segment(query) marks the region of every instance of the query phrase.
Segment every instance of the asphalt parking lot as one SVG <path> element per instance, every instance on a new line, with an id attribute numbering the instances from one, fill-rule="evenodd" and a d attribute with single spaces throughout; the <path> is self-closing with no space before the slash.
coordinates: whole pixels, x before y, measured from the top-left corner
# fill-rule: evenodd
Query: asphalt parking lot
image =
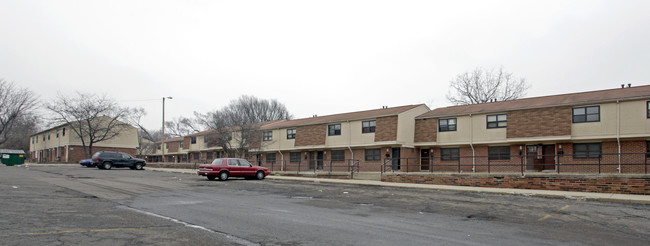
<path id="1" fill-rule="evenodd" d="M 549 245 L 645 245 L 650 238 L 648 205 L 600 202 L 575 199 L 563 199 L 473 192 L 447 191 L 276 180 L 244 180 L 235 178 L 225 182 L 213 181 L 191 174 L 129 170 L 125 169 L 101 170 L 76 166 L 0 167 L 0 239 L 3 245 L 30 245 L 35 244 L 58 245 L 72 244 L 77 245 L 370 245 Z"/>

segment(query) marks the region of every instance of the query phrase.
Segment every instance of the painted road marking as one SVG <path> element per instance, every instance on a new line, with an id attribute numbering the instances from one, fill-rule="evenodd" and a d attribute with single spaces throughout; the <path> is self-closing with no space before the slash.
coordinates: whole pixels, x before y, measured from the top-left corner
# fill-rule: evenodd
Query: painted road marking
<path id="1" fill-rule="evenodd" d="M 550 214 L 548 214 L 538 219 L 538 221 L 543 221 L 553 216 Z M 559 209 L 559 211 L 562 211 L 570 207 L 570 205 L 565 205 L 565 206 Z"/>
<path id="2" fill-rule="evenodd" d="M 45 235 L 49 235 L 64 234 L 77 233 L 98 232 L 104 232 L 119 231 L 132 230 L 136 230 L 145 229 L 143 228 L 114 228 L 112 229 L 100 229 L 82 230 L 78 230 L 58 231 L 44 232 L 32 233 L 28 233 L 8 234 L 4 234 L 0 235 L 0 237 L 19 236 L 24 236 Z"/>

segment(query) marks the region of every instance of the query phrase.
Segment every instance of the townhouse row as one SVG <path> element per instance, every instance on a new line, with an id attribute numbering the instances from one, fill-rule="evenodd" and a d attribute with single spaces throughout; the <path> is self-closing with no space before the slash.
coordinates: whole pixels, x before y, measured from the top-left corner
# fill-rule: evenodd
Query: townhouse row
<path id="1" fill-rule="evenodd" d="M 88 157 L 84 150 L 82 139 L 76 134 L 69 124 L 62 124 L 34 134 L 29 139 L 30 146 L 29 157 L 28 161 L 36 163 L 39 162 L 77 162 Z M 136 157 L 138 146 L 138 132 L 136 127 L 125 125 L 120 128 L 120 134 L 109 140 L 96 143 L 93 147 L 93 152 L 102 151 L 115 151 L 124 152 Z M 97 121 L 107 120 L 111 120 L 100 117 Z M 88 145 L 88 140 L 85 138 L 85 145 Z"/>
<path id="2" fill-rule="evenodd" d="M 484 172 L 489 171 L 554 171 L 560 168 L 570 172 L 601 172 L 646 173 L 650 146 L 650 85 L 624 88 L 521 99 L 508 101 L 430 109 L 425 105 L 410 105 L 284 121 L 266 122 L 261 125 L 261 145 L 255 149 L 251 149 L 247 158 L 258 165 L 270 166 L 275 170 L 320 170 L 347 171 L 354 165 L 361 171 L 383 171 L 387 170 Z M 215 132 L 211 130 L 179 138 L 169 139 L 153 153 L 148 156 L 149 161 L 162 161 L 162 146 L 165 150 L 165 162 L 208 162 L 213 159 L 228 156 L 220 147 L 210 143 L 209 136 Z"/>

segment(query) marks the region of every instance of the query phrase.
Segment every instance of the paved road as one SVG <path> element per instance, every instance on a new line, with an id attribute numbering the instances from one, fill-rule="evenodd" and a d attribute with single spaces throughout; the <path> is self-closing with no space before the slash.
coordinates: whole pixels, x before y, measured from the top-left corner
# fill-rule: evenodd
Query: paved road
<path id="1" fill-rule="evenodd" d="M 423 245 L 625 245 L 645 245 L 650 239 L 650 206 L 520 196 L 424 190 L 267 180 L 259 181 L 234 179 L 224 182 L 212 181 L 193 175 L 123 169 L 101 170 L 78 167 L 0 167 L 0 209 L 0 241 L 7 244 L 81 244 L 114 245 L 151 244 L 184 245 L 192 244 L 215 245 Z"/>

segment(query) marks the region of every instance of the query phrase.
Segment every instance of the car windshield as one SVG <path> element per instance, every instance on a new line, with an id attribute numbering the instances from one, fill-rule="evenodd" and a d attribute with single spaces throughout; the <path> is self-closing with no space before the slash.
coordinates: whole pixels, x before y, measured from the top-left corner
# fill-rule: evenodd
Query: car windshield
<path id="1" fill-rule="evenodd" d="M 215 165 L 219 165 L 223 164 L 223 159 L 216 159 L 210 164 Z"/>
<path id="2" fill-rule="evenodd" d="M 98 158 L 101 153 L 102 152 L 98 152 L 94 154 L 91 158 L 96 159 L 94 158 Z"/>

